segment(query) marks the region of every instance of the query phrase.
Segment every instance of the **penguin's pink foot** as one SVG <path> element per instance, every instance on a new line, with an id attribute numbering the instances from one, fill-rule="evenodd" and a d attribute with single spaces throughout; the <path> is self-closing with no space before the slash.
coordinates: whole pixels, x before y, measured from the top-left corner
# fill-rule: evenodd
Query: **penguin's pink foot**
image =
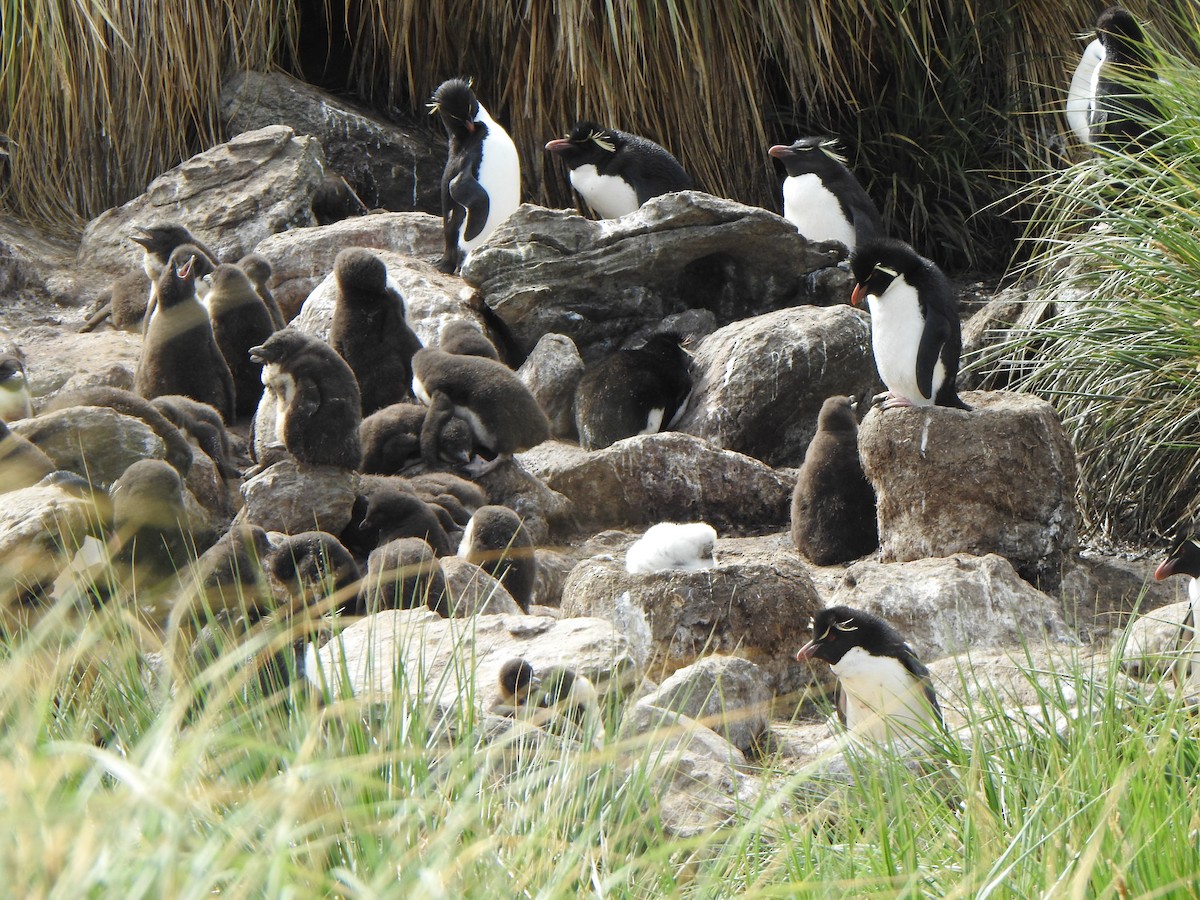
<path id="1" fill-rule="evenodd" d="M 879 403 L 882 410 L 911 407 L 915 405 L 907 398 L 889 391 L 886 391 L 877 395 L 873 399 L 873 403 Z"/>

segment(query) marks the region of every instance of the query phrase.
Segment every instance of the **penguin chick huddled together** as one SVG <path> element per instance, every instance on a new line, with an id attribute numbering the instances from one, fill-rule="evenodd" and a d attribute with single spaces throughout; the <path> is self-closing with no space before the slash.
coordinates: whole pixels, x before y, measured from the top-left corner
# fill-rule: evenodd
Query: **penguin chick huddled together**
<path id="1" fill-rule="evenodd" d="M 328 342 L 347 363 L 357 379 L 361 396 L 362 414 L 367 416 L 385 407 L 411 398 L 411 359 L 422 344 L 407 323 L 403 298 L 389 283 L 386 265 L 380 257 L 365 248 L 351 247 L 339 252 L 333 265 L 336 284 L 335 306 Z"/>
<path id="2" fill-rule="evenodd" d="M 180 601 L 187 606 L 178 608 L 177 616 L 188 615 L 202 622 L 222 612 L 240 614 L 252 621 L 273 607 L 273 596 L 266 575 L 265 566 L 272 549 L 267 533 L 258 525 L 234 524 L 218 541 L 198 558 L 192 569 Z"/>
<path id="3" fill-rule="evenodd" d="M 590 208 L 602 218 L 616 218 L 634 211 L 651 198 L 667 193 L 693 189 L 694 182 L 675 157 L 658 144 L 633 134 L 600 126 L 584 119 L 576 124 L 566 136 L 547 142 L 545 149 L 561 158 L 570 169 L 569 177 L 572 185 Z"/>
<path id="4" fill-rule="evenodd" d="M 538 565 L 533 541 L 518 515 L 508 507 L 497 505 L 486 505 L 476 510 L 467 525 L 458 550 L 458 556 L 478 566 L 501 583 L 524 612 L 528 612 L 537 581 Z"/>
<path id="5" fill-rule="evenodd" d="M 7 423 L 32 416 L 33 412 L 31 395 L 23 361 L 16 353 L 6 353 L 0 356 L 0 419 Z"/>
<path id="6" fill-rule="evenodd" d="M 714 568 L 717 564 L 715 553 L 717 534 L 712 526 L 703 522 L 690 523 L 659 523 L 651 527 L 626 552 L 626 571 L 632 574 L 672 571 L 698 571 Z"/>
<path id="7" fill-rule="evenodd" d="M 498 675 L 498 695 L 489 707 L 489 713 L 505 716 L 514 716 L 536 705 L 536 690 L 541 684 L 531 663 L 521 657 L 508 660 L 502 665 Z"/>
<path id="8" fill-rule="evenodd" d="M 820 611 L 811 622 L 813 638 L 796 653 L 797 662 L 821 660 L 829 664 L 838 681 L 837 712 L 840 721 L 854 738 L 877 743 L 908 742 L 939 731 L 943 725 L 942 716 L 928 671 L 894 628 L 877 616 L 843 606 Z"/>
<path id="9" fill-rule="evenodd" d="M 956 383 L 962 345 L 958 303 L 950 282 L 934 262 L 918 255 L 910 246 L 898 240 L 884 238 L 862 243 L 851 257 L 851 271 L 856 281 L 851 300 L 856 307 L 864 298 L 870 310 L 872 347 L 878 373 L 888 390 L 880 397 L 884 409 L 911 406 L 939 406 L 970 409 L 957 395 Z"/>
<path id="10" fill-rule="evenodd" d="M 603 726 L 598 693 L 590 680 L 572 668 L 564 666 L 550 666 L 539 676 L 534 666 L 522 657 L 506 660 L 499 670 L 497 695 L 487 710 L 494 715 L 524 718 L 550 732 L 598 746 L 603 738 Z"/>
<path id="11" fill-rule="evenodd" d="M 819 414 L 816 433 L 808 445 L 792 496 L 791 515 L 791 537 L 799 552 L 816 565 L 830 565 L 860 558 L 878 547 L 878 537 L 875 493 L 863 471 L 858 450 L 858 421 L 849 396 L 835 396 L 825 399 Z"/>
<path id="12" fill-rule="evenodd" d="M 263 367 L 262 380 L 267 389 L 261 402 L 274 404 L 274 438 L 265 444 L 280 442 L 298 462 L 313 465 L 327 465 L 356 469 L 362 457 L 359 429 L 361 422 L 361 404 L 358 384 L 353 372 L 339 354 L 325 342 L 290 327 L 274 333 L 264 344 L 250 349 L 251 358 Z M 256 443 L 265 436 L 256 435 Z"/>
<path id="13" fill-rule="evenodd" d="M 262 395 L 261 368 L 250 359 L 249 349 L 265 342 L 275 330 L 271 315 L 251 280 L 241 267 L 231 264 L 221 264 L 206 278 L 210 285 L 206 300 L 214 338 L 233 377 L 236 415 L 240 419 L 254 414 Z"/>
<path id="14" fill-rule="evenodd" d="M 769 155 L 783 162 L 787 175 L 783 182 L 783 217 L 794 224 L 800 233 L 812 242 L 839 241 L 852 253 L 858 244 L 884 234 L 882 219 L 874 203 L 847 166 L 835 140 L 825 137 L 798 138 L 792 145 L 774 145 L 769 150 Z"/>
<path id="15" fill-rule="evenodd" d="M 449 614 L 444 573 L 433 549 L 426 541 L 418 537 L 406 537 L 389 541 L 375 548 L 369 555 L 367 569 L 359 599 L 359 611 L 369 615 L 382 610 L 427 607 L 445 617 Z"/>
<path id="16" fill-rule="evenodd" d="M 151 405 L 211 459 L 222 477 L 229 479 L 241 478 L 241 471 L 236 463 L 231 439 L 219 413 L 211 406 L 180 395 L 164 395 L 151 400 Z"/>
<path id="17" fill-rule="evenodd" d="M 439 270 L 449 273 L 456 271 L 465 255 L 483 243 L 497 227 L 515 211 L 520 202 L 520 164 L 515 145 L 506 131 L 496 123 L 477 98 L 470 81 L 455 77 L 443 82 L 434 93 L 428 108 L 440 116 L 448 136 L 448 157 L 442 180 L 444 252 L 439 264 Z"/>
<path id="18" fill-rule="evenodd" d="M 450 354 L 479 356 L 499 361 L 499 354 L 494 344 L 473 321 L 465 319 L 454 319 L 444 324 L 439 333 L 438 348 Z"/>
<path id="19" fill-rule="evenodd" d="M 365 474 L 392 475 L 423 463 L 421 451 L 421 436 L 427 413 L 426 407 L 412 403 L 397 403 L 379 410 L 363 419 L 360 429 L 362 448 L 362 460 L 359 470 Z M 455 466 L 464 465 L 470 461 L 473 445 L 472 433 L 469 425 L 463 419 L 453 416 L 446 421 L 436 439 L 438 463 Z"/>
<path id="20" fill-rule="evenodd" d="M 549 421 L 533 395 L 512 370 L 497 361 L 481 357 L 456 355 L 426 347 L 413 356 L 413 389 L 418 399 L 429 406 L 421 436 L 422 455 L 427 465 L 435 468 L 441 455 L 439 439 L 450 416 L 457 416 L 467 422 L 471 429 L 476 449 L 494 457 L 491 462 L 476 467 L 474 474 L 478 476 L 511 459 L 513 453 L 529 449 L 546 440 L 550 434 Z"/>
<path id="21" fill-rule="evenodd" d="M 246 274 L 250 279 L 264 304 L 267 308 L 272 320 L 274 330 L 282 329 L 286 324 L 283 314 L 269 287 L 269 282 L 273 273 L 273 269 L 269 260 L 261 254 L 251 253 L 242 257 L 237 264 Z"/>
<path id="22" fill-rule="evenodd" d="M 1194 537 L 1185 537 L 1174 546 L 1166 558 L 1157 568 L 1153 576 L 1157 582 L 1176 575 L 1188 576 L 1188 591 L 1189 605 L 1180 628 L 1175 647 L 1176 661 L 1173 672 L 1176 683 L 1180 686 L 1193 685 L 1193 678 L 1200 669 L 1196 664 L 1200 649 L 1195 626 L 1197 608 L 1200 604 L 1200 543 Z"/>
<path id="23" fill-rule="evenodd" d="M 683 415 L 692 389 L 688 355 L 678 334 L 665 332 L 652 335 L 641 348 L 621 350 L 591 365 L 584 373 L 575 391 L 575 420 L 581 446 L 589 450 L 602 449 L 624 438 L 655 433 L 672 428 Z"/>
<path id="24" fill-rule="evenodd" d="M 330 605 L 344 612 L 356 606 L 361 572 L 354 558 L 335 536 L 323 531 L 311 531 L 287 536 L 274 548 L 268 561 L 268 568 L 272 576 L 287 588 L 297 610 L 314 606 L 320 613 L 328 612 Z"/>

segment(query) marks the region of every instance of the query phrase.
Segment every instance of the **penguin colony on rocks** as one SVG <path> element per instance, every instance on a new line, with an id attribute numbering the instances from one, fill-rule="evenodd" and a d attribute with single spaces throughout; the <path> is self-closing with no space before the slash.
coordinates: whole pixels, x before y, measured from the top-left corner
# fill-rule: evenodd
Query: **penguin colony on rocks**
<path id="1" fill-rule="evenodd" d="M 108 485 L 57 470 L 51 457 L 7 426 L 35 414 L 23 360 L 0 354 L 0 492 L 49 483 L 103 500 L 103 531 L 72 571 L 93 571 L 96 543 L 136 586 L 143 611 L 159 626 L 173 617 L 235 617 L 245 625 L 277 609 L 336 608 L 349 615 L 422 605 L 448 616 L 452 601 L 439 559 L 454 552 L 498 578 L 526 613 L 537 600 L 538 554 L 521 515 L 494 502 L 475 481 L 550 436 L 547 415 L 510 367 L 523 350 L 485 302 L 477 311 L 486 331 L 467 319 L 443 323 L 437 347 L 422 347 L 384 262 L 367 248 L 345 247 L 335 260 L 336 308 L 328 342 L 292 328 L 271 292 L 272 262 L 257 252 L 224 262 L 181 222 L 152 222 L 129 236 L 142 249 L 142 265 L 122 276 L 82 330 L 111 325 L 144 334 L 132 391 L 99 386 L 61 393 L 42 412 L 83 405 L 104 407 L 142 421 L 162 443 L 165 460 L 141 459 Z M 849 302 L 867 305 L 883 410 L 934 405 L 970 413 L 955 390 L 962 336 L 954 291 L 936 265 L 887 233 L 877 208 L 831 137 L 804 137 L 766 150 L 783 167 L 782 212 L 807 239 L 845 244 L 854 283 Z M 941 726 L 940 710 L 925 668 L 892 626 L 864 612 L 839 607 L 821 612 L 797 660 L 826 662 L 839 681 L 838 717 L 850 733 L 863 740 L 905 739 Z M 505 221 L 520 203 L 521 175 L 517 147 L 464 78 L 441 83 L 429 104 L 445 127 L 449 146 L 442 181 L 444 272 L 455 272 Z M 848 397 L 826 399 L 793 495 L 792 536 L 798 551 L 818 566 L 847 562 L 878 546 L 874 497 L 857 456 L 857 417 Z M 316 530 L 282 535 L 240 518 L 219 537 L 201 538 L 186 480 L 201 454 L 231 483 L 281 461 L 357 472 L 349 523 L 339 535 Z M 659 333 L 592 363 L 575 390 L 573 412 L 582 448 L 589 450 L 670 428 L 686 410 L 692 386 L 689 355 L 676 334 Z M 1139 25 L 1124 9 L 1105 10 L 1072 82 L 1066 111 L 1079 140 L 1111 149 L 1136 148 L 1157 112 L 1133 87 L 1154 73 Z M 602 218 L 624 216 L 660 194 L 694 189 L 693 179 L 667 149 L 643 137 L 583 119 L 544 150 L 565 165 L 581 203 Z M 570 723 L 585 735 L 599 733 L 597 692 L 589 680 L 572 669 L 512 659 L 501 668 L 494 711 Z M 632 575 L 716 568 L 716 529 L 695 522 L 655 524 L 629 550 L 624 564 Z M 1194 608 L 1200 582 L 1200 546 L 1185 540 L 1155 575 L 1190 575 L 1192 606 L 1180 637 L 1181 678 L 1190 678 L 1195 651 Z M 321 225 L 368 211 L 344 177 L 330 174 L 311 197 L 314 217 Z"/>

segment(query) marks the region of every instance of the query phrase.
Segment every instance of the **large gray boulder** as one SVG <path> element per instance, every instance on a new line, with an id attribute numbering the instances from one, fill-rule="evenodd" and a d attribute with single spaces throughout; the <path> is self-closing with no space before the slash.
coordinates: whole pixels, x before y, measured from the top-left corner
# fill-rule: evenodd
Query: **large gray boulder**
<path id="1" fill-rule="evenodd" d="M 56 486 L 34 486 L 4 494 L 0 509 L 0 612 L 0 620 L 12 625 L 12 617 L 23 614 L 18 601 L 23 593 L 48 588 L 87 536 L 98 529 L 99 517 L 95 505 L 89 500 Z"/>
<path id="2" fill-rule="evenodd" d="M 124 415 L 106 407 L 78 406 L 55 411 L 13 423 L 11 430 L 31 441 L 51 457 L 58 468 L 87 478 L 98 487 L 108 487 L 131 465 L 141 459 L 166 459 L 166 449 L 163 440 L 141 419 Z"/>
<path id="3" fill-rule="evenodd" d="M 358 473 L 331 466 L 313 466 L 286 459 L 270 466 L 245 480 L 242 486 L 244 506 L 239 515 L 240 520 L 259 526 L 265 530 L 294 534 L 318 530 L 338 535 L 349 525 L 358 488 Z"/>
<path id="4" fill-rule="evenodd" d="M 1010 560 L 1022 577 L 1049 590 L 1057 587 L 1064 558 L 1077 546 L 1075 494 L 1076 470 L 1073 448 L 1052 405 L 1032 395 L 1007 392 L 963 394 L 970 411 L 937 407 L 872 410 L 860 425 L 859 448 L 864 470 L 877 495 L 881 561 L 906 561 L 964 553 L 979 555 L 996 553 Z"/>
<path id="5" fill-rule="evenodd" d="M 316 138 L 296 135 L 291 128 L 276 125 L 245 133 L 193 157 L 154 179 L 143 194 L 89 222 L 84 232 L 77 257 L 84 266 L 120 274 L 141 265 L 142 249 L 130 240 L 133 228 L 164 221 L 180 222 L 224 261 L 235 261 L 255 248 L 266 236 L 289 228 L 313 224 L 310 203 L 312 192 L 323 177 L 323 153 Z"/>
<path id="6" fill-rule="evenodd" d="M 1059 602 L 1022 580 L 1009 562 L 993 553 L 982 557 L 959 554 L 949 557 L 900 563 L 858 562 L 848 568 L 842 582 L 829 599 L 829 606 L 843 605 L 873 613 L 892 624 L 925 662 L 967 650 L 991 647 L 1018 647 L 1047 639 L 1070 644 L 1078 643 L 1074 633 L 1064 621 Z"/>
<path id="7" fill-rule="evenodd" d="M 812 684 L 811 671 L 793 661 L 794 652 L 808 640 L 808 620 L 822 605 L 807 570 L 795 555 L 783 549 L 761 554 L 749 546 L 741 551 L 731 551 L 726 543 L 717 542 L 718 567 L 696 572 L 677 571 L 635 575 L 625 572 L 624 555 L 603 554 L 580 562 L 572 571 L 563 590 L 562 611 L 564 616 L 596 616 L 609 620 L 637 648 L 647 648 L 649 677 L 662 678 L 712 653 L 730 654 L 755 663 L 763 673 L 763 687 L 775 694 L 785 694 Z"/>
<path id="8" fill-rule="evenodd" d="M 790 223 L 769 211 L 689 190 L 653 198 L 633 213 L 617 219 L 593 221 L 569 211 L 522 205 L 462 266 L 463 279 L 477 287 L 527 350 L 545 333 L 568 334 L 587 361 L 615 350 L 628 335 L 665 315 L 696 307 L 712 310 L 722 324 L 807 300 L 805 273 L 837 263 L 837 254 L 806 241 Z"/>
<path id="9" fill-rule="evenodd" d="M 1130 623 L 1124 641 L 1120 646 L 1120 664 L 1123 671 L 1137 678 L 1150 679 L 1173 673 L 1186 672 L 1200 674 L 1200 647 L 1195 642 L 1195 621 L 1190 630 L 1183 628 L 1191 606 L 1190 601 L 1182 601 L 1159 608 L 1137 618 Z"/>
<path id="10" fill-rule="evenodd" d="M 773 466 L 799 466 L 814 432 L 822 403 L 830 395 L 870 396 L 877 384 L 871 346 L 868 315 L 845 304 L 829 307 L 794 307 L 729 324 L 703 339 L 695 352 L 693 364 L 694 389 L 685 414 L 678 423 L 677 430 L 701 437 L 720 447 L 750 455 Z"/>
<path id="11" fill-rule="evenodd" d="M 291 127 L 298 134 L 315 136 L 322 145 L 329 169 L 345 177 L 368 208 L 381 207 L 391 210 L 414 210 L 441 214 L 441 177 L 445 162 L 446 142 L 444 134 L 426 124 L 401 128 L 324 91 L 277 71 L 268 73 L 244 71 L 233 74 L 222 87 L 219 112 L 227 134 L 233 134 L 277 124 Z"/>
<path id="12" fill-rule="evenodd" d="M 620 440 L 604 450 L 589 452 L 575 446 L 551 440 L 517 457 L 528 470 L 572 502 L 578 527 L 591 532 L 604 528 L 652 524 L 662 521 L 707 521 L 719 530 L 759 530 L 787 523 L 794 479 L 750 457 L 715 447 L 699 438 L 674 432 L 665 432 Z"/>
<path id="13" fill-rule="evenodd" d="M 547 334 L 542 336 L 517 372 L 517 376 L 533 395 L 551 422 L 552 435 L 572 440 L 576 434 L 574 415 L 574 394 L 584 371 L 584 364 L 573 341 L 567 335 Z"/>
<path id="14" fill-rule="evenodd" d="M 337 254 L 343 249 L 356 246 L 389 253 L 398 258 L 413 257 L 427 261 L 436 260 L 442 251 L 441 220 L 425 213 L 410 212 L 406 213 L 377 213 L 347 219 L 327 225 L 298 228 L 268 236 L 254 250 L 268 259 L 272 266 L 271 290 L 288 320 L 297 315 L 306 299 L 332 272 Z M 460 278 L 439 274 L 432 265 L 426 268 L 414 267 L 421 276 L 389 271 L 404 293 L 413 289 L 412 278 L 426 278 L 441 293 L 452 296 L 469 293 Z"/>

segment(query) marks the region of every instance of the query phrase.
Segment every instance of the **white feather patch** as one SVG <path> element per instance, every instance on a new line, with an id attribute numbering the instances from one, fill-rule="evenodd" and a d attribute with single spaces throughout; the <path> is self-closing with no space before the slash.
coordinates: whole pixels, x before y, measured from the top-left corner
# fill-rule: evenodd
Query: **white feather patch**
<path id="1" fill-rule="evenodd" d="M 846 727 L 854 736 L 880 742 L 893 738 L 919 734 L 931 727 L 933 720 L 932 710 L 925 695 L 923 682 L 917 679 L 895 658 L 886 656 L 873 656 L 861 647 L 853 647 L 831 669 L 838 678 L 845 700 Z"/>
<path id="2" fill-rule="evenodd" d="M 572 169 L 569 177 L 574 188 L 597 214 L 606 219 L 617 218 L 637 210 L 640 206 L 635 190 L 620 177 L 600 175 L 595 165 L 587 164 Z"/>
<path id="3" fill-rule="evenodd" d="M 855 232 L 852 224 L 846 217 L 835 195 L 824 184 L 816 173 L 787 177 L 783 183 L 784 218 L 796 225 L 798 231 L 808 239 L 815 242 L 830 240 L 840 241 L 853 251 L 855 247 Z"/>
<path id="4" fill-rule="evenodd" d="M 460 236 L 460 248 L 467 253 L 484 243 L 494 230 L 514 212 L 520 203 L 520 164 L 515 144 L 505 130 L 492 119 L 484 107 L 480 105 L 476 121 L 486 125 L 488 132 L 482 147 L 482 155 L 478 173 L 478 181 L 488 193 L 489 201 L 488 215 L 483 230 L 472 240 L 465 240 Z"/>
<path id="5" fill-rule="evenodd" d="M 881 296 L 868 295 L 867 299 L 871 314 L 871 327 L 873 352 L 880 377 L 891 393 L 904 397 L 919 407 L 933 405 L 933 400 L 945 379 L 945 368 L 940 359 L 935 363 L 931 397 L 924 396 L 918 386 L 916 373 L 918 350 L 925 325 L 916 290 L 901 277 L 896 277 Z"/>
<path id="6" fill-rule="evenodd" d="M 716 530 L 705 522 L 692 523 L 659 523 L 648 529 L 642 537 L 629 548 L 626 555 L 626 570 L 630 573 L 647 573 L 672 570 L 687 571 L 698 571 L 716 567 L 715 548 L 717 537 Z"/>
<path id="7" fill-rule="evenodd" d="M 1068 91 L 1066 105 L 1066 117 L 1071 128 L 1079 140 L 1084 143 L 1091 143 L 1090 130 L 1091 116 L 1095 107 L 1096 93 L 1100 67 L 1106 56 L 1106 52 L 1102 43 L 1097 38 L 1086 47 L 1079 63 L 1074 71 Z"/>

